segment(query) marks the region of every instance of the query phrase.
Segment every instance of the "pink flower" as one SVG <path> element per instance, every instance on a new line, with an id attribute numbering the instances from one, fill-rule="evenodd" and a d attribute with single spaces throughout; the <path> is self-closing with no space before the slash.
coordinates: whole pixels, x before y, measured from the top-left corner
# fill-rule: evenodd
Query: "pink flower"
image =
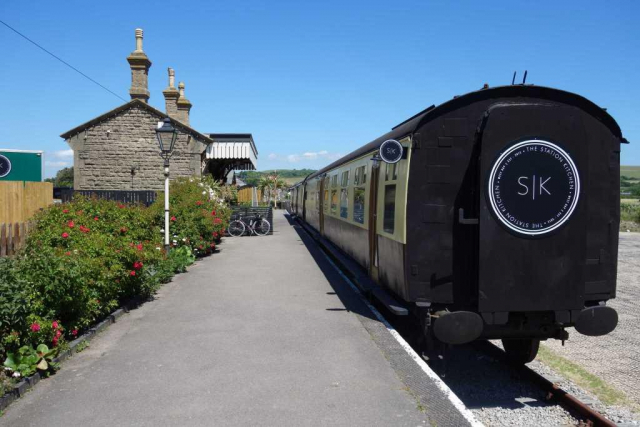
<path id="1" fill-rule="evenodd" d="M 136 274 L 136 272 L 134 271 L 130 271 L 130 276 L 135 276 Z"/>
<path id="2" fill-rule="evenodd" d="M 40 331 L 40 325 L 37 323 L 33 323 L 30 328 L 32 332 L 36 332 Z"/>
<path id="3" fill-rule="evenodd" d="M 87 233 L 91 230 L 90 229 L 81 225 L 79 228 L 81 232 L 86 233 Z"/>
<path id="4" fill-rule="evenodd" d="M 74 228 L 75 225 L 73 220 L 72 220 L 68 222 L 68 227 L 70 228 Z"/>
<path id="5" fill-rule="evenodd" d="M 52 323 L 52 327 L 54 330 L 59 328 L 59 325 L 57 321 L 53 321 Z"/>
<path id="6" fill-rule="evenodd" d="M 71 254 L 71 252 L 69 251 L 65 253 L 66 256 L 70 256 Z"/>
<path id="7" fill-rule="evenodd" d="M 170 218 L 172 219 L 170 220 L 175 222 L 177 220 L 175 216 L 173 216 Z"/>
<path id="8" fill-rule="evenodd" d="M 139 270 L 143 267 L 143 263 L 140 261 L 136 261 L 133 266 L 134 268 L 134 270 Z"/>
<path id="9" fill-rule="evenodd" d="M 215 224 L 219 224 L 223 221 L 219 218 L 215 218 L 214 221 Z"/>
<path id="10" fill-rule="evenodd" d="M 218 233 L 217 232 L 213 232 L 212 234 L 214 238 L 217 238 L 218 237 Z"/>
<path id="11" fill-rule="evenodd" d="M 61 330 L 58 329 L 56 332 L 55 337 L 56 339 L 60 337 L 62 334 Z"/>
<path id="12" fill-rule="evenodd" d="M 141 243 L 136 246 L 137 250 L 141 251 L 143 250 L 143 246 Z"/>
<path id="13" fill-rule="evenodd" d="M 210 246 L 212 249 L 215 249 L 215 245 L 216 247 L 215 243 L 211 243 Z"/>
<path id="14" fill-rule="evenodd" d="M 94 217 L 94 221 L 98 221 L 100 219 L 97 217 L 98 216 Z"/>
<path id="15" fill-rule="evenodd" d="M 69 237 L 69 234 L 65 232 L 63 232 L 61 236 L 65 239 Z"/>
<path id="16" fill-rule="evenodd" d="M 76 329 L 75 329 L 74 330 L 73 329 L 71 333 L 75 338 L 78 334 L 78 330 Z"/>
<path id="17" fill-rule="evenodd" d="M 64 213 L 66 214 L 70 212 L 69 211 L 68 209 L 64 209 L 63 212 Z"/>
<path id="18" fill-rule="evenodd" d="M 58 337 L 54 337 L 52 341 L 53 348 L 54 347 L 56 347 L 58 343 L 59 338 Z"/>

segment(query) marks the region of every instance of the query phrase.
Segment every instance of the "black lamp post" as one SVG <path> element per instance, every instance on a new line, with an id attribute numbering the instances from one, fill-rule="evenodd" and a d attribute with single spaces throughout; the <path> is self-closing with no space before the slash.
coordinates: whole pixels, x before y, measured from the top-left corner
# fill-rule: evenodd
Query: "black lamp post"
<path id="1" fill-rule="evenodd" d="M 170 224 L 169 207 L 169 160 L 172 154 L 177 136 L 177 130 L 172 124 L 170 118 L 166 118 L 161 122 L 159 122 L 156 131 L 157 140 L 161 151 L 160 155 L 164 160 L 165 192 L 165 250 L 168 255 L 170 248 L 170 237 L 169 228 Z"/>

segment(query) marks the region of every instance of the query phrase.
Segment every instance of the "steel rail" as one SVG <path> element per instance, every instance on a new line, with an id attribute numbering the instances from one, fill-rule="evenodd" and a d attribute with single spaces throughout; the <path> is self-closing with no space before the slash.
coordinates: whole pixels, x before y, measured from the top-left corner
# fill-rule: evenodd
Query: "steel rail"
<path id="1" fill-rule="evenodd" d="M 594 409 L 582 402 L 577 398 L 526 365 L 515 366 L 521 373 L 546 392 L 547 400 L 555 399 L 559 405 L 569 412 L 583 419 L 587 423 L 582 425 L 597 427 L 614 427 L 617 425 L 605 417 Z M 504 362 L 509 363 L 506 356 L 505 352 L 498 347 L 486 341 L 476 343 L 477 348 Z"/>

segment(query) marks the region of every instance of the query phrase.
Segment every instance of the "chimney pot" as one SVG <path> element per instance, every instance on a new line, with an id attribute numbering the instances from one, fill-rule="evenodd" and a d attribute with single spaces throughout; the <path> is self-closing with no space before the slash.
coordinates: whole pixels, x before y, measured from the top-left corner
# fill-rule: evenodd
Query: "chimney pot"
<path id="1" fill-rule="evenodd" d="M 185 124 L 190 125 L 189 120 L 189 116 L 192 105 L 185 97 L 185 86 L 184 82 L 180 82 L 178 86 L 180 96 L 177 101 L 178 116 L 177 119 Z"/>
<path id="2" fill-rule="evenodd" d="M 165 99 L 165 106 L 167 115 L 171 117 L 179 119 L 178 109 L 177 102 L 180 96 L 179 90 L 175 88 L 175 72 L 172 68 L 168 68 L 169 85 L 163 92 Z"/>
<path id="3" fill-rule="evenodd" d="M 126 58 L 130 65 L 132 82 L 129 92 L 132 99 L 139 99 L 147 103 L 150 95 L 148 88 L 148 71 L 151 65 L 151 62 L 142 49 L 143 30 L 139 28 L 135 30 L 136 44 L 136 49 Z"/>

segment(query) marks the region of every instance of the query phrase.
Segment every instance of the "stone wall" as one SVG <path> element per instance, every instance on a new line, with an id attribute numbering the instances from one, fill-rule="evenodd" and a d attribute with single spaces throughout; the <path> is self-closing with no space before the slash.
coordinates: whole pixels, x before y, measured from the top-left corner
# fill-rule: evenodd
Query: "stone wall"
<path id="1" fill-rule="evenodd" d="M 135 106 L 74 136 L 67 141 L 74 151 L 74 188 L 80 190 L 160 190 L 164 189 L 163 160 L 160 156 L 155 130 L 160 117 L 141 107 Z M 171 178 L 186 176 L 200 175 L 201 154 L 207 145 L 195 140 L 193 136 L 181 132 L 178 137 L 170 164 Z M 134 167 L 135 173 L 131 174 Z"/>

